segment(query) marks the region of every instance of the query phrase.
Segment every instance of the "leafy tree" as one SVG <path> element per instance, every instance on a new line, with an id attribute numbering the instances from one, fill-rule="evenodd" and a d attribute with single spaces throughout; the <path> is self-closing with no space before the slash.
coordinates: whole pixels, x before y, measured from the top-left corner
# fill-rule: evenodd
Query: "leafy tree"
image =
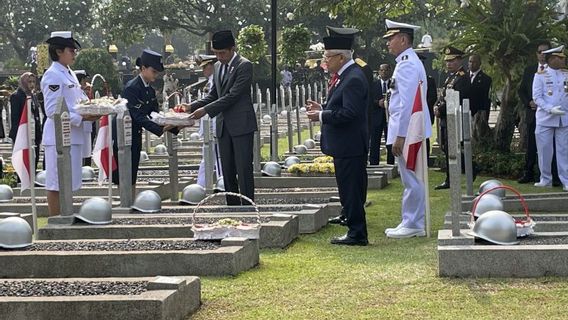
<path id="1" fill-rule="evenodd" d="M 94 0 L 55 0 L 51 1 L 39 0 L 0 0 L 0 7 L 3 9 L 0 18 L 0 41 L 8 43 L 12 46 L 20 59 L 25 61 L 27 57 L 29 48 L 46 39 L 51 31 L 64 30 L 70 30 L 81 33 L 88 29 L 91 25 L 92 21 L 92 17 L 91 12 L 94 7 Z"/>
<path id="2" fill-rule="evenodd" d="M 267 46 L 266 42 L 264 38 L 264 32 L 261 26 L 255 25 L 250 25 L 241 29 L 241 30 L 237 39 L 237 46 L 239 53 L 254 63 L 258 63 L 262 58 L 266 56 L 267 52 Z"/>
<path id="3" fill-rule="evenodd" d="M 93 77 L 97 73 L 102 75 L 108 83 L 111 89 L 114 94 L 119 94 L 122 89 L 122 83 L 119 81 L 118 72 L 114 63 L 113 62 L 111 57 L 107 51 L 103 49 L 85 49 L 80 51 L 72 68 L 76 70 L 80 70 L 83 69 Z M 101 95 L 105 94 L 102 87 L 102 82 L 98 81 L 94 83 L 93 92 L 99 91 Z"/>
<path id="4" fill-rule="evenodd" d="M 294 66 L 297 61 L 306 57 L 305 51 L 309 49 L 310 41 L 310 33 L 308 29 L 304 26 L 300 24 L 292 27 L 285 27 L 282 32 L 282 40 L 280 44 L 280 48 L 282 63 L 289 66 Z"/>

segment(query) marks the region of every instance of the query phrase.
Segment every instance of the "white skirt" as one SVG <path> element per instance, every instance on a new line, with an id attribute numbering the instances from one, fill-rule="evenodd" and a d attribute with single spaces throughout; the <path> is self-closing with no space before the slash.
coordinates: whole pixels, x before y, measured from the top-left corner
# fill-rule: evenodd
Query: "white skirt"
<path id="1" fill-rule="evenodd" d="M 50 145 L 45 147 L 45 154 L 44 152 L 46 171 L 46 190 L 51 191 L 59 191 L 59 185 L 57 165 L 57 155 L 56 146 Z M 71 152 L 71 163 L 72 185 L 72 190 L 75 191 L 80 189 L 82 185 L 82 145 L 71 145 L 70 154 Z M 69 174 L 69 172 L 65 172 L 64 174 Z"/>

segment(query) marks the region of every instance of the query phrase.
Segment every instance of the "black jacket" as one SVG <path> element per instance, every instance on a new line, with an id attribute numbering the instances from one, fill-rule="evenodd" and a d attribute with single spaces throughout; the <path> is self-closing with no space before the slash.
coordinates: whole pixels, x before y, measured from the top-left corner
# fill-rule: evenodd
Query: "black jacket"
<path id="1" fill-rule="evenodd" d="M 492 82 L 492 78 L 483 72 L 481 69 L 470 85 L 470 101 L 471 115 L 474 116 L 477 112 L 482 110 L 489 111 L 491 104 L 489 94 Z"/>
<path id="2" fill-rule="evenodd" d="M 27 98 L 25 93 L 22 88 L 17 88 L 19 89 L 10 96 L 11 126 L 9 136 L 14 143 L 19 125 L 20 120 L 25 103 Z M 32 112 L 34 117 L 35 123 L 35 141 L 36 145 L 41 144 L 42 138 L 42 125 L 40 117 L 40 112 L 41 106 L 35 96 L 32 96 Z"/>

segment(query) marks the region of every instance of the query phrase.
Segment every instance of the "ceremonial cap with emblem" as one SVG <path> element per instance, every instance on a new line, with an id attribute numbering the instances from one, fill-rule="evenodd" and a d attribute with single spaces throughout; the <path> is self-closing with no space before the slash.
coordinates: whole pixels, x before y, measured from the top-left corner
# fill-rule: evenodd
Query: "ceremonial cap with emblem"
<path id="1" fill-rule="evenodd" d="M 399 33 L 404 33 L 409 34 L 413 37 L 415 30 L 417 30 L 421 27 L 418 26 L 405 23 L 401 23 L 397 22 L 387 19 L 385 19 L 385 20 L 387 31 L 383 38 L 389 38 Z"/>
<path id="2" fill-rule="evenodd" d="M 200 55 L 200 67 L 203 67 L 210 63 L 214 63 L 218 60 L 217 59 L 215 55 Z"/>
<path id="3" fill-rule="evenodd" d="M 463 57 L 464 54 L 466 54 L 462 51 L 452 46 L 448 46 L 444 51 L 444 55 L 445 55 L 444 59 L 445 61 L 449 61 L 454 59 Z"/>
<path id="4" fill-rule="evenodd" d="M 324 37 L 323 39 L 325 50 L 350 50 L 352 49 L 353 41 L 353 37 L 337 36 L 327 36 L 329 37 Z"/>
<path id="5" fill-rule="evenodd" d="M 235 40 L 233 35 L 231 31 L 229 30 L 222 30 L 214 33 L 212 39 L 212 45 L 213 49 L 217 50 L 221 50 L 230 48 L 234 46 L 235 46 Z"/>
<path id="6" fill-rule="evenodd" d="M 78 41 L 73 38 L 73 33 L 70 31 L 56 31 L 51 33 L 50 38 L 45 42 L 51 45 L 56 45 L 73 48 L 78 49 L 82 48 L 81 47 Z"/>
<path id="7" fill-rule="evenodd" d="M 546 55 L 547 59 L 551 56 L 556 56 L 560 57 L 565 58 L 566 56 L 564 52 L 564 45 L 561 45 L 561 46 L 544 51 L 542 53 Z"/>
<path id="8" fill-rule="evenodd" d="M 136 66 L 140 67 L 144 66 L 148 66 L 153 68 L 159 72 L 162 72 L 164 69 L 161 59 L 162 55 L 156 52 L 149 49 L 145 49 L 144 51 L 143 49 L 142 55 L 136 59 Z"/>

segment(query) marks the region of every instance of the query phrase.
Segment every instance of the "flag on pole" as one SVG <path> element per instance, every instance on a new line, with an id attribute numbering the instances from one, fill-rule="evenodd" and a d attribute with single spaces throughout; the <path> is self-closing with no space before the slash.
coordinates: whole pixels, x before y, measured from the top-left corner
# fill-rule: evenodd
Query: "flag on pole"
<path id="1" fill-rule="evenodd" d="M 112 168 L 110 173 L 109 170 L 109 148 L 112 148 L 112 145 L 109 145 L 109 141 L 108 137 L 109 131 L 109 125 L 108 116 L 102 116 L 99 122 L 100 126 L 94 148 L 92 158 L 96 165 L 99 169 L 102 174 L 99 174 L 99 182 L 101 182 L 106 178 L 110 176 L 112 171 L 116 170 L 117 166 L 116 161 L 113 156 L 112 161 Z"/>
<path id="2" fill-rule="evenodd" d="M 424 103 L 422 97 L 422 82 L 421 80 L 417 87 L 410 119 L 406 141 L 403 152 L 404 157 L 407 169 L 414 171 L 417 177 L 422 178 L 423 174 L 423 152 L 421 152 L 422 145 L 425 135 L 424 113 L 423 110 Z"/>
<path id="3" fill-rule="evenodd" d="M 29 156 L 30 148 L 28 136 L 28 123 L 27 108 L 28 110 L 27 99 L 23 106 L 15 141 L 12 156 L 12 164 L 21 182 L 21 191 L 29 189 L 31 184 L 30 173 L 30 163 Z"/>

